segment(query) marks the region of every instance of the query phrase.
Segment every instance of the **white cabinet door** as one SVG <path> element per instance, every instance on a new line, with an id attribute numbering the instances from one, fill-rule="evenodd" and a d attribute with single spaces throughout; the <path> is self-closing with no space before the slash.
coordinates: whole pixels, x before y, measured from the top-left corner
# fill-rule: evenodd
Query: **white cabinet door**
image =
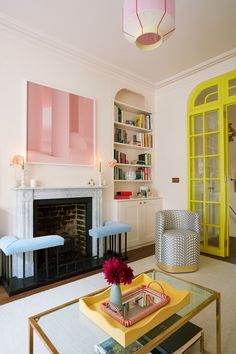
<path id="1" fill-rule="evenodd" d="M 128 233 L 128 248 L 133 247 L 139 244 L 139 234 L 138 229 L 139 225 L 138 202 L 136 201 L 126 201 L 128 202 L 123 202 L 119 203 L 118 212 L 118 221 L 122 223 L 126 223 L 132 226 L 132 231 Z"/>
<path id="2" fill-rule="evenodd" d="M 139 209 L 139 232 L 140 234 L 139 239 L 141 240 L 142 244 L 149 243 L 154 243 L 155 237 L 155 216 L 157 211 L 161 210 L 161 200 L 159 199 L 154 199 L 152 200 L 147 200 L 140 202 Z"/>
<path id="3" fill-rule="evenodd" d="M 118 202 L 118 216 L 117 218 L 118 222 L 130 224 L 132 228 L 132 231 L 128 233 L 128 248 L 130 249 L 139 247 L 143 245 L 148 244 L 154 243 L 155 237 L 155 215 L 157 211 L 161 210 L 161 198 L 155 199 L 149 199 L 132 201 L 130 200 L 126 201 Z"/>

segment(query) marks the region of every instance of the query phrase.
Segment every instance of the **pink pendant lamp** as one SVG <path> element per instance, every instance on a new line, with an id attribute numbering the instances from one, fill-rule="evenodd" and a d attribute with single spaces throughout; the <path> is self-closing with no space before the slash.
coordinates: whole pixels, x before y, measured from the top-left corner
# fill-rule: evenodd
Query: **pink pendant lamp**
<path id="1" fill-rule="evenodd" d="M 174 0 L 124 0 L 123 11 L 123 33 L 128 40 L 133 43 L 139 48 L 145 50 L 151 50 L 157 48 L 175 29 L 175 7 Z"/>

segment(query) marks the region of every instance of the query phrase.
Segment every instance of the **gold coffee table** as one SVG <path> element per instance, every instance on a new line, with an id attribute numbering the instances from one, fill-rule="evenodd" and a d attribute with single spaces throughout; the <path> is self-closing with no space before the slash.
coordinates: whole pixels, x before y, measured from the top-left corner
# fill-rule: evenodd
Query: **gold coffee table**
<path id="1" fill-rule="evenodd" d="M 54 354 L 58 353 L 63 354 L 90 354 L 94 353 L 94 345 L 104 340 L 109 336 L 98 326 L 79 310 L 79 298 L 36 315 L 29 318 L 29 353 L 34 354 L 34 343 L 33 339 L 34 333 L 37 333 L 50 352 Z M 177 312 L 178 318 L 175 322 L 167 326 L 157 325 L 156 335 L 152 335 L 149 340 L 145 342 L 144 347 L 137 352 L 139 354 L 146 354 L 181 327 L 188 321 L 214 301 L 216 302 L 216 315 L 215 319 L 216 341 L 216 354 L 221 354 L 221 331 L 220 308 L 220 293 L 202 286 L 183 280 L 171 275 L 153 269 L 144 273 L 154 280 L 166 282 L 177 289 L 190 291 L 190 303 Z M 206 354 L 210 353 L 205 351 L 202 344 L 201 351 Z M 95 292 L 98 293 L 103 290 Z M 145 335 L 145 338 L 149 336 Z"/>

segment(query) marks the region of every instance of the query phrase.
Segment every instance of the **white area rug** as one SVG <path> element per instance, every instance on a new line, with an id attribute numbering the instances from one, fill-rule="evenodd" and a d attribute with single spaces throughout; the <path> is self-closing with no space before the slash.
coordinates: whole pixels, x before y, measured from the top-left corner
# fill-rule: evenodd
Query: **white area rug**
<path id="1" fill-rule="evenodd" d="M 0 306 L 0 354 L 28 354 L 28 317 L 36 314 L 48 309 L 106 286 L 102 273 L 101 273 L 64 285 Z M 199 272 L 178 275 L 178 277 L 200 284 L 213 289 L 221 293 L 222 315 L 222 354 L 236 354 L 236 266 L 232 264 L 217 260 L 207 257 L 201 256 L 201 266 Z M 204 329 L 205 337 L 205 347 L 212 354 L 216 354 L 215 341 L 215 303 L 213 303 L 196 316 L 193 321 Z M 151 256 L 130 264 L 134 270 L 136 274 L 152 268 L 156 268 L 155 256 Z M 35 354 L 43 354 L 48 352 L 39 339 L 35 339 Z M 199 344 L 187 352 L 190 353 L 199 353 Z M 94 354 L 92 353 L 80 353 L 78 347 L 78 354 Z"/>

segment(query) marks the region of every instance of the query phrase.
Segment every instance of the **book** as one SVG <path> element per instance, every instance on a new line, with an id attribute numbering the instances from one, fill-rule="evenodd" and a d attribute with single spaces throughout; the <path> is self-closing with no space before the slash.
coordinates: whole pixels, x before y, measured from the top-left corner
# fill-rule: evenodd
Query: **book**
<path id="1" fill-rule="evenodd" d="M 144 346 L 143 345 L 137 341 L 136 341 L 125 348 L 123 347 L 112 338 L 110 337 L 105 340 L 95 345 L 94 349 L 96 354 L 128 354 L 135 353 L 140 349 Z"/>
<path id="2" fill-rule="evenodd" d="M 130 191 L 119 191 L 118 190 L 117 195 L 130 196 L 132 195 L 132 192 Z"/>
<path id="3" fill-rule="evenodd" d="M 188 322 L 179 329 L 171 335 L 154 349 L 150 352 L 153 354 L 182 354 L 186 350 L 198 340 L 199 340 L 203 332 L 200 327 L 191 322 Z M 179 319 L 180 317 L 179 315 L 175 314 L 165 321 L 159 326 L 153 329 L 140 339 L 140 342 L 144 345 L 145 343 L 159 334 Z"/>
<path id="4" fill-rule="evenodd" d="M 128 195 L 115 195 L 115 197 L 113 198 L 118 199 L 130 199 L 130 196 Z"/>

